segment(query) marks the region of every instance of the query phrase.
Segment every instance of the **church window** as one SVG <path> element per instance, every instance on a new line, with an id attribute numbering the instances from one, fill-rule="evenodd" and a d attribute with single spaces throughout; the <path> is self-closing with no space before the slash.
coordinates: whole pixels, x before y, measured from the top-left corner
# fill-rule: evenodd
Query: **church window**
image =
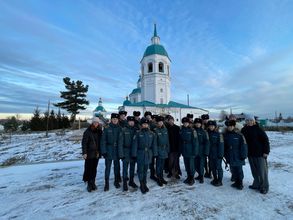
<path id="1" fill-rule="evenodd" d="M 148 63 L 148 72 L 153 72 L 153 64 L 152 63 Z"/>
<path id="2" fill-rule="evenodd" d="M 164 65 L 161 61 L 159 64 L 159 72 L 164 72 Z"/>
<path id="3" fill-rule="evenodd" d="M 163 89 L 161 87 L 160 92 L 163 93 Z"/>

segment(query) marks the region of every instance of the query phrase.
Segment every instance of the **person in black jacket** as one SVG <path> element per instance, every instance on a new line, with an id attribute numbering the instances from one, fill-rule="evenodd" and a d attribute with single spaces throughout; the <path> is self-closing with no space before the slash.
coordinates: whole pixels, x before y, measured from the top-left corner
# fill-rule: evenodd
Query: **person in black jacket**
<path id="1" fill-rule="evenodd" d="M 248 187 L 252 189 L 259 190 L 263 194 L 267 193 L 269 189 L 268 174 L 267 158 L 270 151 L 270 147 L 269 140 L 265 132 L 260 128 L 258 124 L 256 124 L 254 116 L 246 116 L 246 125 L 242 128 L 241 132 L 245 137 L 247 142 L 248 148 L 248 158 L 251 169 L 252 175 L 254 179 L 253 184 Z"/>
<path id="2" fill-rule="evenodd" d="M 166 125 L 166 126 L 168 130 L 169 140 L 170 148 L 170 152 L 168 156 L 168 159 L 169 173 L 167 177 L 175 177 L 176 179 L 180 179 L 181 172 L 180 167 L 179 159 L 180 155 L 179 143 L 180 137 L 179 133 L 181 128 L 174 123 L 174 118 L 171 116 L 168 117 L 168 122 Z"/>
<path id="3" fill-rule="evenodd" d="M 102 131 L 100 128 L 100 122 L 99 118 L 95 117 L 94 117 L 91 124 L 85 131 L 83 135 L 82 142 L 82 154 L 85 161 L 84 166 L 84 168 L 83 181 L 88 183 L 87 188 L 88 192 L 90 192 L 94 190 L 97 190 L 97 187 L 95 183 L 97 168 L 100 156 L 100 141 L 102 133 Z"/>

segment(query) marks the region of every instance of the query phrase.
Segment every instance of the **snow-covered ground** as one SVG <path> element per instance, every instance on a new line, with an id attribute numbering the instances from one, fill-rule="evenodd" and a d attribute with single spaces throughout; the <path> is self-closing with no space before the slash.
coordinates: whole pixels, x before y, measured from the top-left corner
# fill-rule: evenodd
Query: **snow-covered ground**
<path id="1" fill-rule="evenodd" d="M 80 130 L 68 131 L 65 133 L 57 132 L 53 132 L 49 133 L 47 138 L 44 132 L 40 133 L 25 134 L 13 135 L 4 135 L 0 136 L 0 165 L 23 164 L 32 163 L 53 161 L 68 160 L 81 159 L 81 140 L 84 129 Z"/>
<path id="2" fill-rule="evenodd" d="M 228 171 L 224 172 L 223 186 L 218 188 L 212 186 L 209 179 L 205 179 L 205 183 L 200 185 L 197 181 L 194 186 L 187 186 L 181 181 L 169 180 L 168 186 L 160 187 L 148 179 L 149 193 L 142 195 L 139 190 L 132 189 L 128 192 L 122 192 L 122 189 L 115 189 L 113 185 L 113 175 L 111 181 L 110 192 L 103 192 L 103 182 L 104 162 L 102 158 L 99 164 L 97 178 L 98 191 L 91 193 L 86 192 L 86 187 L 82 181 L 83 161 L 60 161 L 52 163 L 46 163 L 23 165 L 24 162 L 33 162 L 63 160 L 80 158 L 80 145 L 77 140 L 80 135 L 74 132 L 70 132 L 61 138 L 57 135 L 52 134 L 47 138 L 42 134 L 23 136 L 12 136 L 11 143 L 1 139 L 0 153 L 2 162 L 17 152 L 18 156 L 26 155 L 27 160 L 16 162 L 21 164 L 0 169 L 0 219 L 128 219 L 293 219 L 293 163 L 292 159 L 293 151 L 293 133 L 268 132 L 272 147 L 269 159 L 269 169 L 270 191 L 266 196 L 247 188 L 252 180 L 248 163 L 244 168 L 245 177 L 244 182 L 245 188 L 241 191 L 231 188 L 230 175 Z M 58 158 L 54 152 L 62 152 Z M 181 166 L 185 177 L 183 162 Z"/>

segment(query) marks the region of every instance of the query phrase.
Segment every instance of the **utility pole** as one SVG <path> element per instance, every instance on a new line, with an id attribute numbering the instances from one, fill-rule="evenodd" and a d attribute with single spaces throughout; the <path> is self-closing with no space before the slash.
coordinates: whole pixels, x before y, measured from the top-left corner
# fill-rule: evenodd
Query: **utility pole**
<path id="1" fill-rule="evenodd" d="M 50 106 L 50 100 L 48 100 L 48 107 L 47 112 L 48 116 L 47 114 L 47 119 L 46 132 L 46 137 L 48 137 L 49 122 L 49 118 Z"/>
<path id="2" fill-rule="evenodd" d="M 187 94 L 187 104 L 189 107 L 189 94 Z"/>

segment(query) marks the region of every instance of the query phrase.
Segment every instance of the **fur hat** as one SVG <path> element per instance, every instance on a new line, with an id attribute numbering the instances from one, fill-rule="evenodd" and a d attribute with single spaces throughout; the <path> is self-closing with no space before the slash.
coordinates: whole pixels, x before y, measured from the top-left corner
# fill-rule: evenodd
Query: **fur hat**
<path id="1" fill-rule="evenodd" d="M 145 123 L 149 124 L 149 120 L 143 117 L 142 119 L 141 117 L 140 123 L 141 125 Z"/>
<path id="2" fill-rule="evenodd" d="M 133 111 L 133 116 L 137 116 L 136 117 L 140 116 L 141 113 L 138 111 Z"/>
<path id="3" fill-rule="evenodd" d="M 157 122 L 162 121 L 164 121 L 164 117 L 162 116 L 157 116 L 156 119 Z"/>
<path id="4" fill-rule="evenodd" d="M 126 117 L 127 113 L 126 111 L 119 111 L 119 115 L 123 115 L 123 113 Z"/>
<path id="5" fill-rule="evenodd" d="M 144 118 L 145 117 L 149 115 L 152 116 L 152 113 L 150 111 L 146 111 L 144 114 Z"/>
<path id="6" fill-rule="evenodd" d="M 181 123 L 190 122 L 189 118 L 185 117 L 183 117 L 181 121 L 183 122 Z"/>
<path id="7" fill-rule="evenodd" d="M 194 121 L 194 123 L 198 123 L 202 124 L 202 119 L 200 118 L 195 118 Z"/>
<path id="8" fill-rule="evenodd" d="M 119 119 L 119 114 L 115 113 L 112 113 L 111 115 L 111 119 L 115 118 Z"/>
<path id="9" fill-rule="evenodd" d="M 135 121 L 135 120 L 134 116 L 127 116 L 127 121 Z"/>
<path id="10" fill-rule="evenodd" d="M 189 112 L 186 117 L 189 118 L 193 119 L 192 118 L 194 117 L 193 114 L 189 114 Z"/>
<path id="11" fill-rule="evenodd" d="M 208 120 L 209 119 L 209 115 L 207 114 L 203 114 L 202 116 L 201 114 L 201 119 L 204 120 Z"/>
<path id="12" fill-rule="evenodd" d="M 236 121 L 234 120 L 227 120 L 225 123 L 225 124 L 227 127 L 230 126 L 236 126 Z"/>
<path id="13" fill-rule="evenodd" d="M 216 128 L 217 124 L 216 121 L 212 120 L 210 120 L 207 122 L 207 126 L 214 125 Z"/>

